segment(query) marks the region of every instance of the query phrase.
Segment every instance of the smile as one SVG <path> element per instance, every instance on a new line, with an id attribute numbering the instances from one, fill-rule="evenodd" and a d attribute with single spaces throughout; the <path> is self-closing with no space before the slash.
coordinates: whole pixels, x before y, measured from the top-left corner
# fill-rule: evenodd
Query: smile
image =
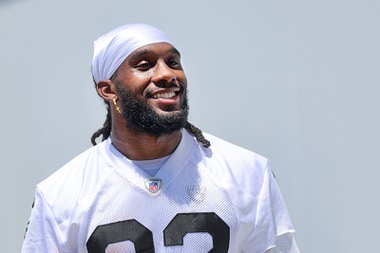
<path id="1" fill-rule="evenodd" d="M 161 98 L 168 99 L 169 99 L 175 96 L 176 95 L 175 92 L 166 92 L 168 93 L 164 93 L 154 94 L 153 97 L 155 99 Z"/>

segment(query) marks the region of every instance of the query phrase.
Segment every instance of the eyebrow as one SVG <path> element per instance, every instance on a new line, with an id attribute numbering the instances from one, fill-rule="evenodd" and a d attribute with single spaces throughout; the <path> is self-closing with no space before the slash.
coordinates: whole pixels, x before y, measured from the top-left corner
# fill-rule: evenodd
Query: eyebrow
<path id="1" fill-rule="evenodd" d="M 140 57 L 141 56 L 151 53 L 153 51 L 146 49 L 142 50 L 140 50 L 136 52 L 131 56 L 131 60 L 134 60 Z"/>
<path id="2" fill-rule="evenodd" d="M 149 54 L 153 54 L 154 52 L 153 50 L 145 49 L 141 50 L 140 50 L 136 52 L 132 55 L 131 56 L 131 60 L 134 60 L 144 55 Z M 175 48 L 173 47 L 169 49 L 166 53 L 170 53 L 177 54 L 179 56 L 181 56 L 180 52 Z"/>
<path id="3" fill-rule="evenodd" d="M 174 47 L 173 47 L 167 51 L 167 53 L 171 53 L 176 54 L 179 56 L 181 56 L 180 52 Z"/>

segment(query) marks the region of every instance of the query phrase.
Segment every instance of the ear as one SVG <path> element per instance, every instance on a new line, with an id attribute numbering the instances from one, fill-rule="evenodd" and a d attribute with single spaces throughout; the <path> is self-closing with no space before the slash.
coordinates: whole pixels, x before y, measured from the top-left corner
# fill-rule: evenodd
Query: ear
<path id="1" fill-rule="evenodd" d="M 103 99 L 108 101 L 111 102 L 117 97 L 116 93 L 116 89 L 115 86 L 111 80 L 102 80 L 101 82 L 100 80 L 96 87 L 98 93 Z"/>

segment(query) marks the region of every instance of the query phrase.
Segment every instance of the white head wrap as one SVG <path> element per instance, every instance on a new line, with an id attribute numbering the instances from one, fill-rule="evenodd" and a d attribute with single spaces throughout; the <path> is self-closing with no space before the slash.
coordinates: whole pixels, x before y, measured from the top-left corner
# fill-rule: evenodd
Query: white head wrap
<path id="1" fill-rule="evenodd" d="M 116 70 L 131 53 L 138 48 L 149 44 L 163 42 L 171 43 L 167 35 L 157 28 L 144 24 L 127 24 L 114 29 L 98 38 L 94 43 L 94 51 L 92 67 L 92 73 L 96 83 L 102 80 L 109 80 Z"/>

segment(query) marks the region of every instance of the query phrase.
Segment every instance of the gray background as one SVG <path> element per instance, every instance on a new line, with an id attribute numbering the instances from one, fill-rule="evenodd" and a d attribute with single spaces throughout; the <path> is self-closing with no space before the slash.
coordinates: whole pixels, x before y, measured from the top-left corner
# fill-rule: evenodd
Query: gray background
<path id="1" fill-rule="evenodd" d="M 380 222 L 379 181 L 380 172 L 378 163 L 380 138 L 379 99 L 380 36 L 379 31 L 380 1 L 356 0 L 235 1 L 167 1 L 96 1 L 0 0 L 0 27 L 1 143 L 0 191 L 1 197 L 0 228 L 1 252 L 19 252 L 34 195 L 35 185 L 82 151 L 90 147 L 90 135 L 101 126 L 105 118 L 105 110 L 93 87 L 90 70 L 93 40 L 110 29 L 129 22 L 145 22 L 156 26 L 168 33 L 183 56 L 183 63 L 189 80 L 191 115 L 190 121 L 205 131 L 269 157 L 296 228 L 299 247 L 303 253 L 371 253 L 380 252 L 378 244 Z"/>

